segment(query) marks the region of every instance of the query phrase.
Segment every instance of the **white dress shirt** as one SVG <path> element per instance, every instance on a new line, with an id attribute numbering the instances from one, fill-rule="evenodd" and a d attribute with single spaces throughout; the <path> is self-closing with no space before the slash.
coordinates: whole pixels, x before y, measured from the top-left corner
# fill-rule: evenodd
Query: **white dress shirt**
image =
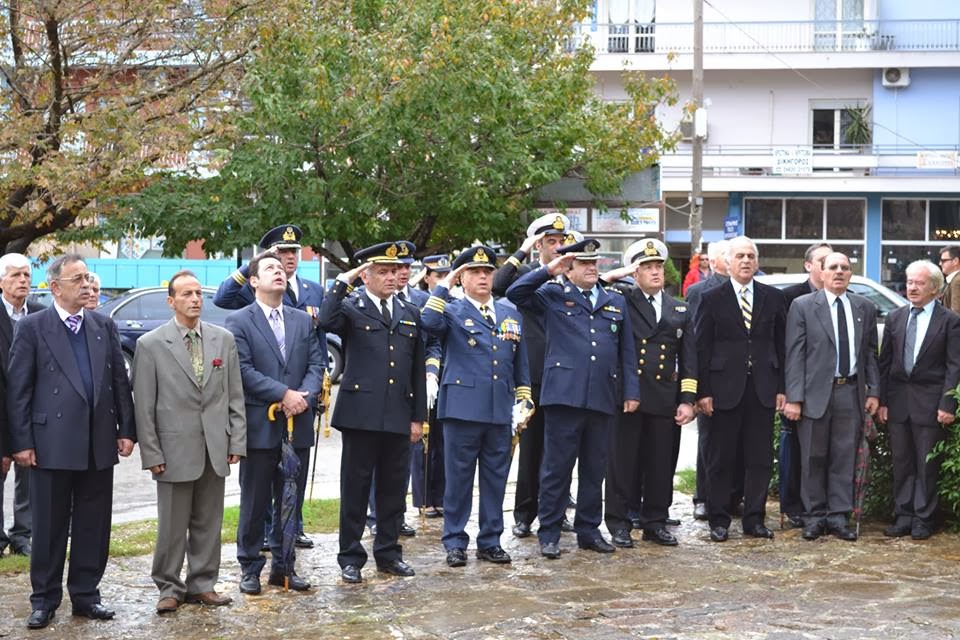
<path id="1" fill-rule="evenodd" d="M 837 319 L 837 308 L 835 302 L 839 297 L 825 289 L 824 290 L 830 309 L 832 326 L 833 326 L 836 350 L 836 360 L 835 377 L 845 377 L 856 374 L 857 370 L 857 353 L 855 335 L 855 327 L 853 310 L 848 296 L 844 293 L 839 298 L 844 307 L 846 319 L 849 351 L 850 372 L 839 372 L 839 339 Z"/>

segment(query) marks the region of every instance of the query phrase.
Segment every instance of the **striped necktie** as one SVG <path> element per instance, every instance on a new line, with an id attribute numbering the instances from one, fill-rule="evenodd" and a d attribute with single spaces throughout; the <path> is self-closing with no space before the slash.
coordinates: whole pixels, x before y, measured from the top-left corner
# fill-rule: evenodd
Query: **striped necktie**
<path id="1" fill-rule="evenodd" d="M 82 316 L 79 314 L 67 316 L 64 321 L 69 329 L 74 333 L 78 334 L 82 319 Z"/>
<path id="2" fill-rule="evenodd" d="M 749 333 L 751 329 L 752 317 L 752 307 L 747 296 L 748 290 L 746 286 L 742 286 L 740 290 L 740 305 L 745 326 Z"/>

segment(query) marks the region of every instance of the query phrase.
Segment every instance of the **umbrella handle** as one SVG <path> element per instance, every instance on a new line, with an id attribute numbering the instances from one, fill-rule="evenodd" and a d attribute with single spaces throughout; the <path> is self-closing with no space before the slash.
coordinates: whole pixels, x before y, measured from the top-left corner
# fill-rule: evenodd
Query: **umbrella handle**
<path id="1" fill-rule="evenodd" d="M 281 403 L 276 402 L 271 404 L 268 408 L 267 416 L 269 421 L 273 421 L 276 420 L 276 412 L 281 409 Z M 293 416 L 287 416 L 287 431 L 290 442 L 292 443 L 293 438 L 294 420 Z"/>

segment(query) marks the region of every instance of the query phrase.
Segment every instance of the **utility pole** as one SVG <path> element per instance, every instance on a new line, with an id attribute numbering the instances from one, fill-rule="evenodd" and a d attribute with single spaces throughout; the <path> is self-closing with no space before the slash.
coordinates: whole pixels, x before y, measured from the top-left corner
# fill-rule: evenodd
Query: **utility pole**
<path id="1" fill-rule="evenodd" d="M 693 0 L 694 32 L 692 87 L 692 95 L 694 111 L 694 120 L 692 145 L 691 205 L 689 223 L 691 242 L 691 255 L 695 255 L 701 250 L 702 238 L 702 221 L 703 199 L 702 184 L 703 162 L 703 137 L 705 121 L 698 123 L 697 120 L 706 118 L 703 109 L 703 88 L 704 84 L 703 63 L 703 0 Z"/>

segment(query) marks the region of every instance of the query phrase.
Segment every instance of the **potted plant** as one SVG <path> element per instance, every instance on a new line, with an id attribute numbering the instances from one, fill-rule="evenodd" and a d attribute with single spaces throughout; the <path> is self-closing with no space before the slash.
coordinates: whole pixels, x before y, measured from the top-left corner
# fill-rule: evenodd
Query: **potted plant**
<path id="1" fill-rule="evenodd" d="M 845 143 L 852 146 L 857 152 L 862 153 L 872 142 L 872 130 L 871 107 L 868 105 L 845 107 L 845 112 L 849 119 L 849 121 L 844 131 Z"/>

